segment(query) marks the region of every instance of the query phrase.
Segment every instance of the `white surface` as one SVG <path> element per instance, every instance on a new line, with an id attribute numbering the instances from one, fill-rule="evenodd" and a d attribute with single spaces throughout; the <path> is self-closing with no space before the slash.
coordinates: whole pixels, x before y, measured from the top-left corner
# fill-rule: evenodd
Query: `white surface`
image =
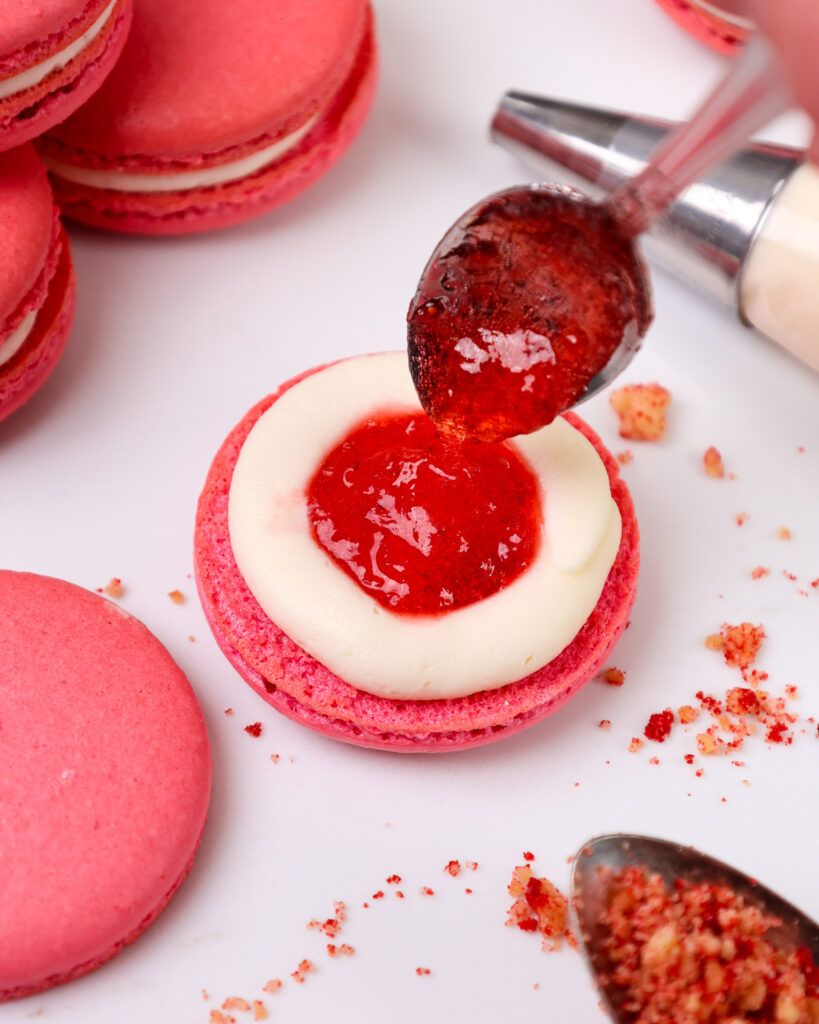
<path id="1" fill-rule="evenodd" d="M 255 999 L 270 976 L 286 979 L 280 993 L 263 998 L 274 1021 L 602 1021 L 579 955 L 541 953 L 536 937 L 504 927 L 508 880 L 524 849 L 537 853 L 536 868 L 565 890 L 569 857 L 590 835 L 611 830 L 641 831 L 693 843 L 746 869 L 819 917 L 816 869 L 816 737 L 802 734 L 789 749 L 768 748 L 759 736 L 740 755 L 746 767 L 705 760 L 702 779 L 682 759 L 695 742 L 678 727 L 668 743 L 630 755 L 626 746 L 654 711 L 688 702 L 699 687 L 720 694 L 739 680 L 702 641 L 725 621 L 762 622 L 769 633 L 759 661 L 775 691 L 797 684 L 801 715 L 819 714 L 816 662 L 819 578 L 819 377 L 668 279 L 655 275 L 657 320 L 627 379 L 658 380 L 674 391 L 669 435 L 661 444 L 638 446 L 626 471 L 643 533 L 643 570 L 631 626 L 611 661 L 628 673 L 620 690 L 594 681 L 555 717 L 513 739 L 454 756 L 396 756 L 335 744 L 279 717 L 236 676 L 211 640 L 190 579 L 193 511 L 208 464 L 227 431 L 260 396 L 303 368 L 339 355 L 403 346 L 406 306 L 432 246 L 457 214 L 487 193 L 527 178 L 514 159 L 486 142 L 486 123 L 502 90 L 514 86 L 662 115 L 682 116 L 722 63 L 681 34 L 649 0 L 507 0 L 503 4 L 468 0 L 383 0 L 377 5 L 384 71 L 375 109 L 358 143 L 328 177 L 287 208 L 243 227 L 203 237 L 153 241 L 71 230 L 79 276 L 78 316 L 68 349 L 48 387 L 0 428 L 0 565 L 61 576 L 92 588 L 120 575 L 126 588 L 121 603 L 154 629 L 189 675 L 205 710 L 213 743 L 215 781 L 210 821 L 193 874 L 155 926 L 118 958 L 84 980 L 0 1009 L 0 1022 L 53 1021 L 57 1024 L 147 1021 L 199 1024 L 229 994 Z M 339 938 L 357 949 L 353 957 L 330 960 L 308 920 L 330 916 L 335 898 L 348 902 L 348 923 Z M 604 395 L 583 411 L 616 452 L 624 448 Z M 734 480 L 707 479 L 700 460 L 709 444 L 719 447 Z M 453 879 L 442 868 L 452 857 L 479 861 L 479 870 Z M 301 986 L 288 977 L 304 956 L 318 966 Z M 402 876 L 403 902 L 384 881 L 394 872 Z M 792 118 L 779 133 L 796 139 L 803 125 Z M 760 563 L 772 575 L 752 582 L 749 572 Z M 255 740 L 242 727 L 258 720 L 264 732 Z M 188 599 L 180 607 L 165 595 L 178 587 Z M 781 524 L 793 529 L 791 542 L 776 539 Z M 388 898 L 361 907 L 380 888 Z"/>

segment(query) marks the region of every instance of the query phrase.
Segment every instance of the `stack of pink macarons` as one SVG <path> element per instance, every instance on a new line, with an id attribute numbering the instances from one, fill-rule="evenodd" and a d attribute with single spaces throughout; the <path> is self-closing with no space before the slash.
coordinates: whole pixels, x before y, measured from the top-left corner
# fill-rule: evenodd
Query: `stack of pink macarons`
<path id="1" fill-rule="evenodd" d="M 231 6 L 206 0 L 54 0 L 47 4 L 7 0 L 0 25 L 0 394 L 0 420 L 37 389 L 56 362 L 70 328 L 74 284 L 67 237 L 55 226 L 47 239 L 44 225 L 54 206 L 43 168 L 33 150 L 15 151 L 32 140 L 49 170 L 56 203 L 65 217 L 101 228 L 159 235 L 186 233 L 231 225 L 268 211 L 307 188 L 337 160 L 361 128 L 375 92 L 376 63 L 372 13 L 367 0 L 279 0 L 268 13 L 253 0 L 236 0 Z"/>

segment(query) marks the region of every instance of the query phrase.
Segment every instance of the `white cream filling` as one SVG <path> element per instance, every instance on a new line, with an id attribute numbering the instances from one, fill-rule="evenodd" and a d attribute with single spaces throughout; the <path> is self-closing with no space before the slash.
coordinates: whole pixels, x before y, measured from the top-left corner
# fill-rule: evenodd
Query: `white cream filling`
<path id="1" fill-rule="evenodd" d="M 265 613 L 301 647 L 343 679 L 372 694 L 394 699 L 455 698 L 517 680 L 550 662 L 571 642 L 596 605 L 621 542 L 621 517 L 611 495 L 607 471 L 590 441 L 563 420 L 512 442 L 540 480 L 544 513 L 540 552 L 530 567 L 506 588 L 477 603 L 437 616 L 404 616 L 387 611 L 354 582 L 311 537 L 305 492 L 321 460 L 352 428 L 372 412 L 421 413 L 403 352 L 349 359 L 304 379 L 278 399 L 253 427 L 240 452 L 229 493 L 229 536 L 239 570 Z"/>
<path id="2" fill-rule="evenodd" d="M 51 57 L 28 68 L 12 77 L 0 80 L 0 100 L 30 88 L 38 84 L 54 71 L 64 67 L 90 45 L 102 30 L 115 8 L 117 0 L 113 0 L 92 25 L 69 45 Z"/>
<path id="3" fill-rule="evenodd" d="M 44 159 L 50 171 L 63 179 L 94 188 L 125 192 L 154 193 L 182 191 L 228 183 L 248 176 L 270 164 L 295 147 L 319 120 L 321 113 L 316 113 L 295 131 L 274 143 L 240 159 L 192 171 L 180 171 L 163 174 L 130 173 L 114 169 L 100 169 L 86 168 L 55 160 L 45 154 Z"/>
<path id="4" fill-rule="evenodd" d="M 33 329 L 38 311 L 34 310 L 25 316 L 17 328 L 8 336 L 0 342 L 0 366 L 8 362 L 20 349 Z"/>

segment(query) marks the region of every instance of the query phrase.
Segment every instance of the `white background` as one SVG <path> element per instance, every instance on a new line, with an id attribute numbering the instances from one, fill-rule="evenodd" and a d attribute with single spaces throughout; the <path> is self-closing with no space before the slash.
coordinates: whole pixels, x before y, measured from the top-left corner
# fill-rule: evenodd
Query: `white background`
<path id="1" fill-rule="evenodd" d="M 720 695 L 740 680 L 702 641 L 725 621 L 763 623 L 768 634 L 759 661 L 776 693 L 795 683 L 799 715 L 818 714 L 819 549 L 819 378 L 673 281 L 656 273 L 656 322 L 626 379 L 662 382 L 674 392 L 668 437 L 660 444 L 638 446 L 624 473 L 634 496 L 643 537 L 643 568 L 632 624 L 611 660 L 628 678 L 620 690 L 594 681 L 553 718 L 518 736 L 477 750 L 445 756 L 399 756 L 353 748 L 320 737 L 278 716 L 241 681 L 218 651 L 199 608 L 190 574 L 194 510 L 207 467 L 225 434 L 253 403 L 292 375 L 329 358 L 403 346 L 405 310 L 431 248 L 456 215 L 487 193 L 527 179 L 527 170 L 487 140 L 487 123 L 502 91 L 514 87 L 669 117 L 684 116 L 725 63 L 687 37 L 649 0 L 378 0 L 382 76 L 374 110 L 357 144 L 320 184 L 282 210 L 243 226 L 205 236 L 150 241 L 71 228 L 78 275 L 78 313 L 66 354 L 48 385 L 0 429 L 0 565 L 58 576 L 93 589 L 121 576 L 124 607 L 145 621 L 183 666 L 202 703 L 212 739 L 215 774 L 210 820 L 193 873 L 159 921 L 116 960 L 80 981 L 0 1009 L 1 1024 L 39 1018 L 61 1024 L 149 1021 L 202 1024 L 227 995 L 256 999 L 271 976 L 286 979 L 280 993 L 264 997 L 272 1021 L 598 1021 L 603 1019 L 580 955 L 541 953 L 537 937 L 504 927 L 508 880 L 524 849 L 536 853 L 535 869 L 566 889 L 571 855 L 589 836 L 608 831 L 641 831 L 693 844 L 743 867 L 818 917 L 815 724 L 788 749 L 771 748 L 756 736 L 740 755 L 746 767 L 704 758 L 702 778 L 682 758 L 696 743 L 679 726 L 665 745 L 627 752 L 652 712 L 689 702 L 700 687 Z M 330 916 L 333 899 L 348 903 L 348 922 L 340 938 L 357 949 L 353 957 L 331 960 L 308 920 Z M 615 452 L 625 448 L 604 394 L 582 411 Z M 709 480 L 700 462 L 707 446 L 717 445 L 735 479 Z M 452 879 L 442 868 L 452 858 L 478 861 L 479 869 Z M 804 139 L 804 124 L 793 116 L 773 132 L 782 139 Z M 305 956 L 317 965 L 303 986 L 288 977 Z M 402 902 L 384 880 L 399 873 Z M 258 720 L 264 732 L 254 740 L 243 727 Z M 756 565 L 770 566 L 770 577 L 750 580 Z M 175 588 L 187 596 L 181 607 L 166 597 Z M 775 536 L 781 525 L 792 528 L 792 541 Z"/>

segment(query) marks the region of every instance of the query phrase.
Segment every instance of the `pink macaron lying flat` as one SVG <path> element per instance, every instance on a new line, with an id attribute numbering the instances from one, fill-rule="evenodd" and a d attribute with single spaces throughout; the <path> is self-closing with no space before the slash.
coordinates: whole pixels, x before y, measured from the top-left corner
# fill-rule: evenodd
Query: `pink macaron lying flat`
<path id="1" fill-rule="evenodd" d="M 0 154 L 0 421 L 15 410 L 41 386 L 56 364 L 67 340 L 73 317 L 75 288 L 74 275 L 67 236 L 62 228 L 44 167 L 31 144 Z"/>
<path id="2" fill-rule="evenodd" d="M 131 18 L 131 0 L 50 0 L 46 3 L 34 3 L 29 0 L 4 0 L 0 22 L 0 152 L 37 137 L 66 118 L 91 96 L 111 71 L 124 46 Z"/>
<path id="3" fill-rule="evenodd" d="M 212 0 L 135 0 L 134 23 L 121 60 L 101 90 L 75 115 L 49 133 L 39 146 L 50 168 L 58 202 L 67 216 L 95 226 L 151 234 L 182 233 L 229 225 L 266 212 L 305 189 L 336 161 L 360 129 L 374 94 L 376 66 L 372 13 L 365 0 L 281 0 L 271 7 L 247 0 L 226 4 Z"/>
<path id="4" fill-rule="evenodd" d="M 205 822 L 210 790 L 211 764 L 206 726 L 192 689 L 168 653 L 144 626 L 113 603 L 62 580 L 0 570 L 0 692 L 2 696 L 0 766 L 0 1001 L 20 998 L 87 973 L 105 962 L 138 936 L 158 916 L 190 870 Z"/>
<path id="5" fill-rule="evenodd" d="M 571 643 L 553 661 L 519 681 L 457 699 L 423 700 L 393 700 L 369 694 L 338 677 L 292 640 L 263 611 L 240 572 L 232 550 L 228 522 L 228 498 L 234 470 L 243 445 L 254 424 L 279 397 L 310 373 L 291 381 L 251 409 L 229 435 L 213 462 L 198 504 L 195 538 L 195 571 L 201 601 L 217 643 L 241 676 L 272 706 L 294 720 L 328 736 L 362 746 L 405 752 L 447 752 L 481 745 L 518 732 L 556 711 L 599 670 L 625 627 L 635 597 L 639 562 L 639 534 L 631 498 L 619 475 L 617 464 L 588 426 L 570 413 L 566 418 L 589 439 L 603 461 L 622 520 L 622 537 L 616 557 L 594 611 Z"/>

